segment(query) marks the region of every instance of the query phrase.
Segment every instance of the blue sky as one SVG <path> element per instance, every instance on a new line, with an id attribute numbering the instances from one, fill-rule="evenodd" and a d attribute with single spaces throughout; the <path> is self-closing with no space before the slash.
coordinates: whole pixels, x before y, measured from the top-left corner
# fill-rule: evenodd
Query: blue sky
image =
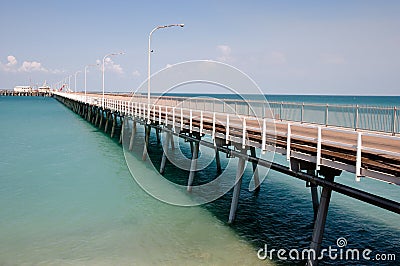
<path id="1" fill-rule="evenodd" d="M 185 23 L 185 27 L 158 30 L 152 37 L 152 73 L 170 64 L 191 60 L 212 59 L 233 65 L 251 76 L 265 93 L 280 94 L 339 94 L 362 95 L 400 95 L 400 1 L 394 1 L 239 1 L 39 1 L 0 1 L 0 88 L 11 88 L 16 85 L 24 85 L 30 82 L 42 84 L 44 80 L 52 84 L 101 59 L 110 52 L 125 51 L 125 55 L 112 57 L 106 72 L 106 91 L 133 91 L 147 78 L 147 40 L 149 32 L 157 25 Z M 88 75 L 87 83 L 90 90 L 101 90 L 101 71 L 92 67 Z M 77 85 L 83 89 L 83 74 L 78 74 Z"/>

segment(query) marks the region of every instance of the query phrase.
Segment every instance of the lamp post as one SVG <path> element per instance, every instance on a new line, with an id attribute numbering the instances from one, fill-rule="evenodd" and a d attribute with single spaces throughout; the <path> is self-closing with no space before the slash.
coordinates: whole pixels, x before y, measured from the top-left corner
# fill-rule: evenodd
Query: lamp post
<path id="1" fill-rule="evenodd" d="M 171 25 L 167 25 L 159 26 L 155 27 L 150 33 L 148 39 L 148 90 L 147 94 L 148 106 L 148 122 L 149 124 L 150 116 L 150 84 L 151 66 L 151 51 L 152 53 L 151 46 L 151 37 L 153 33 L 154 32 L 159 29 L 178 26 L 180 27 L 184 27 L 184 24 L 169 24 Z"/>
<path id="2" fill-rule="evenodd" d="M 111 53 L 104 56 L 102 62 L 102 108 L 104 108 L 104 97 L 105 87 L 105 83 L 104 79 L 105 80 L 104 76 L 105 70 L 105 59 L 110 56 L 119 55 L 125 54 L 123 53 L 125 52 L 120 52 L 118 53 Z"/>
<path id="3" fill-rule="evenodd" d="M 76 71 L 75 73 L 74 88 L 75 94 L 77 92 L 77 88 L 76 84 L 77 76 L 78 73 L 81 73 L 81 71 Z"/>
<path id="4" fill-rule="evenodd" d="M 70 87 L 71 83 L 71 79 L 72 75 L 69 75 L 68 78 L 68 88 L 70 92 L 71 88 L 70 90 L 71 85 Z"/>
<path id="5" fill-rule="evenodd" d="M 97 66 L 100 64 L 88 64 L 90 65 L 86 65 L 84 71 L 84 93 L 85 103 L 86 101 L 87 85 L 87 68 L 91 66 Z"/>

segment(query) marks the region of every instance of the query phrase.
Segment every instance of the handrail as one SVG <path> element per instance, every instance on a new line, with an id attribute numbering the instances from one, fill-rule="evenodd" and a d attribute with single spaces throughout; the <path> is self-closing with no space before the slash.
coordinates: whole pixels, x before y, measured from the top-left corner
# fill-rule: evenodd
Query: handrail
<path id="1" fill-rule="evenodd" d="M 316 103 L 282 102 L 268 102 L 257 100 L 225 99 L 220 99 L 203 97 L 165 96 L 151 96 L 152 105 L 159 101 L 166 106 L 180 106 L 194 110 L 199 110 L 229 113 L 241 115 L 264 117 L 269 117 L 268 113 L 272 112 L 273 118 L 283 121 L 290 121 L 328 126 L 334 126 L 347 128 L 355 130 L 366 130 L 389 133 L 393 135 L 400 133 L 400 112 L 398 106 L 378 106 L 356 105 L 322 104 Z M 141 103 L 147 103 L 147 96 L 143 95 L 130 95 L 130 96 L 111 93 L 108 95 L 123 96 Z M 99 97 L 86 96 L 93 104 L 94 99 L 102 99 Z M 73 95 L 79 97 L 79 95 L 68 93 L 69 97 Z M 79 98 L 82 102 L 84 98 Z"/>
<path id="2" fill-rule="evenodd" d="M 174 132 L 180 127 L 190 131 L 194 130 L 201 133 L 206 132 L 214 139 L 216 135 L 228 142 L 232 140 L 245 146 L 254 145 L 264 152 L 268 151 L 271 144 L 265 140 L 269 132 L 273 126 L 272 136 L 278 136 L 286 138 L 286 150 L 281 154 L 286 154 L 289 161 L 291 157 L 291 141 L 298 140 L 316 143 L 317 155 L 309 160 L 316 163 L 317 171 L 321 165 L 334 165 L 340 169 L 355 173 L 356 179 L 358 182 L 361 176 L 366 176 L 395 184 L 400 185 L 398 176 L 381 172 L 372 171 L 362 165 L 363 152 L 376 152 L 380 155 L 399 157 L 399 153 L 390 149 L 385 149 L 385 146 L 377 147 L 370 146 L 364 138 L 371 136 L 390 140 L 395 140 L 398 146 L 400 137 L 385 134 L 361 131 L 354 131 L 349 128 L 326 126 L 316 124 L 277 120 L 273 118 L 261 117 L 237 113 L 221 112 L 214 110 L 215 106 L 207 110 L 199 109 L 197 105 L 186 107 L 182 104 L 169 105 L 171 101 L 164 99 L 159 103 L 152 102 L 149 107 L 147 101 L 135 101 L 113 97 L 105 97 L 103 108 L 122 113 L 127 116 L 133 116 L 145 123 L 151 121 L 166 125 L 172 123 Z M 356 152 L 354 165 L 331 161 L 321 157 L 323 144 L 352 150 Z M 102 98 L 69 93 L 55 92 L 56 95 L 87 104 L 102 106 Z M 335 131 L 356 136 L 343 142 L 330 139 L 323 136 L 322 131 Z M 300 135 L 291 130 L 297 126 L 312 129 L 307 135 Z M 218 124 L 222 124 L 226 129 L 222 136 L 216 131 L 216 116 L 218 116 Z M 259 139 L 254 141 L 248 137 L 249 130 L 259 133 Z M 208 122 L 208 129 L 203 127 Z M 254 129 L 255 121 L 259 123 Z M 277 129 L 276 125 L 280 125 L 280 130 Z M 209 127 L 212 120 L 212 128 Z"/>

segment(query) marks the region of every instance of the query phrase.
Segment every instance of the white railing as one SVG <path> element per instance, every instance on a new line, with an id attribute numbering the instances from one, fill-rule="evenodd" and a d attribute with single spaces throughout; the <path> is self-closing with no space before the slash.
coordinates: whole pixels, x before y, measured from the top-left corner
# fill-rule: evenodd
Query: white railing
<path id="1" fill-rule="evenodd" d="M 399 158 L 400 153 L 396 151 L 386 150 L 385 146 L 378 148 L 364 147 L 363 142 L 363 137 L 387 138 L 388 140 L 400 142 L 400 138 L 396 136 L 388 136 L 383 134 L 352 131 L 344 128 L 335 128 L 303 123 L 300 121 L 282 121 L 273 117 L 257 117 L 253 115 L 217 111 L 214 107 L 210 110 L 206 110 L 199 108 L 198 102 L 186 104 L 176 99 L 167 99 L 161 98 L 157 101 L 153 100 L 149 106 L 145 97 L 134 97 L 128 100 L 115 99 L 114 97 L 105 97 L 104 102 L 104 108 L 119 112 L 129 116 L 135 117 L 147 123 L 154 122 L 165 125 L 171 125 L 173 131 L 184 129 L 201 133 L 209 134 L 214 142 L 216 137 L 225 139 L 227 143 L 230 141 L 241 143 L 243 146 L 250 145 L 260 148 L 262 152 L 270 150 L 270 144 L 266 140 L 267 136 L 275 135 L 283 137 L 287 139 L 287 145 L 285 153 L 290 161 L 291 157 L 291 139 L 295 138 L 301 140 L 311 141 L 316 143 L 317 147 L 317 154 L 312 160 L 316 165 L 317 171 L 321 165 L 329 163 L 326 159 L 321 158 L 321 148 L 322 144 L 329 144 L 338 147 L 355 150 L 357 155 L 354 168 L 345 167 L 344 169 L 355 173 L 357 181 L 362 176 L 371 176 L 377 179 L 393 183 L 400 185 L 399 177 L 389 177 L 371 172 L 367 169 L 362 169 L 361 164 L 361 156 L 363 151 L 367 151 Z M 77 101 L 102 107 L 102 98 L 98 97 L 78 95 L 69 93 L 56 92 L 54 94 Z M 322 131 L 336 131 L 352 135 L 356 135 L 354 143 L 347 143 L 344 141 L 334 141 L 323 138 Z M 291 129 L 292 126 L 299 126 L 315 130 L 316 137 L 309 137 L 297 134 L 292 134 Z M 260 142 L 249 141 L 247 130 L 260 133 Z M 226 129 L 224 133 L 218 133 L 216 129 L 216 123 L 222 125 Z M 274 126 L 279 125 L 287 130 L 276 131 Z M 212 129 L 205 129 L 204 123 L 212 124 Z M 334 167 L 341 167 L 336 162 Z M 236 133 L 232 133 L 236 128 Z M 193 123 L 195 120 L 198 125 Z"/>
<path id="2" fill-rule="evenodd" d="M 272 111 L 273 118 L 280 120 L 293 121 L 303 123 L 309 123 L 328 126 L 333 126 L 349 128 L 356 130 L 361 129 L 373 131 L 377 131 L 395 134 L 400 133 L 400 109 L 396 106 L 374 106 L 352 105 L 340 105 L 308 103 L 282 102 L 269 102 L 258 100 L 251 100 L 221 99 L 201 97 L 160 96 L 151 96 L 151 103 L 154 104 L 161 101 L 163 105 L 172 106 L 181 106 L 184 108 L 195 110 L 204 110 L 216 112 L 236 114 L 249 116 L 268 117 Z M 132 101 L 143 103 L 147 103 L 147 97 L 143 95 L 132 95 Z"/>

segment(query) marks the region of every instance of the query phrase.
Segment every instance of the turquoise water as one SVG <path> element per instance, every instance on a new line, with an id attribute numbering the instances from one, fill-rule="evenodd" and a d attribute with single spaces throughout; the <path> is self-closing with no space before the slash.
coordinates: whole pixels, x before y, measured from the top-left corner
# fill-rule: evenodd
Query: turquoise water
<path id="1" fill-rule="evenodd" d="M 0 131 L 1 146 L 0 159 L 0 265 L 170 265 L 183 264 L 188 265 L 211 264 L 219 265 L 240 264 L 250 265 L 260 263 L 252 246 L 208 211 L 200 207 L 188 208 L 176 207 L 157 201 L 143 192 L 133 180 L 127 168 L 121 148 L 112 140 L 53 99 L 46 98 L 0 97 L 0 120 L 2 124 Z"/>
<path id="2" fill-rule="evenodd" d="M 311 240 L 313 215 L 309 190 L 302 181 L 271 171 L 262 185 L 260 193 L 255 194 L 246 190 L 251 174 L 251 167 L 247 165 L 236 221 L 233 226 L 226 225 L 232 192 L 211 203 L 198 207 L 189 208 L 172 206 L 156 200 L 140 189 L 129 173 L 121 147 L 116 142 L 53 99 L 29 97 L 0 97 L 0 138 L 1 142 L 0 163 L 0 265 L 147 265 L 151 264 L 172 265 L 265 265 L 267 261 L 258 261 L 257 250 L 267 244 L 273 249 L 308 248 Z M 346 237 L 349 248 L 369 248 L 375 252 L 396 254 L 400 259 L 400 216 L 333 192 L 323 243 L 324 246 L 335 245 L 337 237 Z M 343 174 L 336 181 L 400 201 L 399 187 L 367 179 L 357 184 L 353 175 Z M 135 174 L 153 176 L 154 171 L 140 160 L 141 149 L 128 158 Z M 165 177 L 171 180 L 185 183 L 187 172 L 167 166 Z M 196 174 L 196 182 L 201 182 L 215 175 L 215 164 Z M 150 156 L 156 165 L 161 156 L 161 147 L 157 145 L 152 134 Z M 322 265 L 359 265 L 361 262 L 325 261 Z M 139 127 L 137 141 L 141 139 L 144 131 Z M 286 164 L 285 159 L 277 155 L 276 160 Z M 392 261 L 380 265 L 398 265 Z M 222 165 L 227 165 L 227 159 L 223 158 Z M 279 261 L 274 261 L 279 264 L 292 264 Z M 361 264 L 374 264 L 363 260 Z M 236 169 L 228 169 L 234 175 Z"/>

